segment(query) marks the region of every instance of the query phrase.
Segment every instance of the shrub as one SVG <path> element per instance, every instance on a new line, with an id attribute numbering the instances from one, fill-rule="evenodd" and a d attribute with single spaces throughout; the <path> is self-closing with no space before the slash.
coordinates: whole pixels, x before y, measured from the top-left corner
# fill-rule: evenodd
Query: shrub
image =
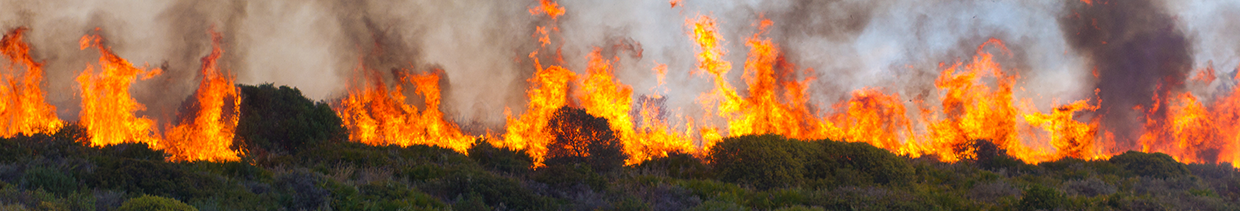
<path id="1" fill-rule="evenodd" d="M 1186 165 L 1178 162 L 1168 155 L 1161 153 L 1146 153 L 1133 151 L 1129 151 L 1111 158 L 1110 162 L 1131 173 L 1136 175 L 1160 178 L 1167 178 L 1188 175 L 1189 171 Z"/>
<path id="2" fill-rule="evenodd" d="M 693 179 L 706 178 L 710 177 L 710 170 L 702 160 L 698 158 L 688 154 L 677 152 L 673 152 L 664 157 L 660 157 L 645 161 L 637 165 L 637 169 L 661 173 L 674 178 L 689 179 Z"/>
<path id="3" fill-rule="evenodd" d="M 120 211 L 156 211 L 154 210 L 163 211 L 197 211 L 197 209 L 189 205 L 177 200 L 157 196 L 146 195 L 128 200 L 115 210 Z"/>
<path id="4" fill-rule="evenodd" d="M 553 165 L 538 169 L 531 177 L 535 181 L 542 183 L 547 184 L 553 188 L 563 190 L 572 188 L 578 185 L 585 185 L 595 190 L 604 190 L 607 186 L 607 180 L 600 175 L 594 172 L 587 166 L 582 163 L 577 165 Z"/>
<path id="5" fill-rule="evenodd" d="M 980 168 L 990 170 L 1008 169 L 1013 170 L 1028 169 L 1028 164 L 1009 155 L 1006 149 L 1001 148 L 990 140 L 976 140 L 969 142 L 968 149 L 973 151 L 974 155 L 970 161 L 974 163 Z"/>
<path id="6" fill-rule="evenodd" d="M 162 161 L 168 156 L 163 150 L 157 150 L 150 148 L 147 144 L 139 143 L 121 143 L 123 144 L 112 145 L 103 147 L 102 150 L 105 156 L 143 160 Z"/>
<path id="7" fill-rule="evenodd" d="M 248 151 L 247 156 L 275 153 L 279 154 L 283 153 L 294 154 L 300 150 L 330 140 L 340 140 L 345 138 L 347 134 L 341 120 L 329 106 L 323 102 L 316 103 L 304 97 L 298 89 L 285 86 L 275 87 L 271 84 L 263 84 L 258 86 L 241 85 L 242 100 L 238 125 L 236 129 L 237 139 L 243 142 L 233 146 L 244 146 Z"/>
<path id="8" fill-rule="evenodd" d="M 430 180 L 423 186 L 418 186 L 430 194 L 445 198 L 458 198 L 463 196 L 467 200 L 481 200 L 491 207 L 497 207 L 501 205 L 509 209 L 518 210 L 546 210 L 553 209 L 551 201 L 522 186 L 519 182 L 512 178 L 500 177 L 478 169 L 462 168 L 454 168 L 445 173 L 443 177 Z M 456 201 L 454 207 L 461 205 L 461 200 Z"/>
<path id="9" fill-rule="evenodd" d="M 42 188 L 47 191 L 58 194 L 67 194 L 78 189 L 78 181 L 73 177 L 57 169 L 45 167 L 34 167 L 26 171 L 22 179 L 28 185 L 34 188 Z"/>
<path id="10" fill-rule="evenodd" d="M 319 186 L 325 179 L 320 175 L 310 172 L 302 170 L 296 170 L 290 173 L 278 176 L 274 182 L 275 188 L 287 194 L 280 199 L 283 205 L 294 210 L 316 210 L 327 204 L 331 193 L 327 190 Z"/>
<path id="11" fill-rule="evenodd" d="M 799 152 L 800 148 L 817 148 L 809 145 L 775 135 L 748 135 L 744 136 L 726 138 L 711 148 L 710 160 L 716 175 L 721 181 L 748 184 L 761 189 L 765 189 L 777 187 L 785 187 L 797 184 L 803 179 L 802 175 L 804 154 Z"/>
<path id="12" fill-rule="evenodd" d="M 1067 197 L 1064 194 L 1053 188 L 1044 186 L 1040 184 L 1032 184 L 1023 194 L 1023 196 L 1019 203 L 1020 210 L 1049 210 L 1063 207 L 1068 201 Z"/>
<path id="13" fill-rule="evenodd" d="M 809 169 L 809 179 L 821 179 L 830 176 L 834 181 L 838 181 L 836 185 L 867 185 L 872 183 L 883 184 L 907 184 L 913 177 L 915 170 L 906 158 L 895 155 L 886 150 L 878 148 L 866 143 L 844 142 L 825 140 L 820 140 L 815 142 L 820 146 L 815 153 L 814 160 L 806 164 Z M 822 174 L 828 172 L 833 173 L 829 175 Z"/>
<path id="14" fill-rule="evenodd" d="M 555 139 L 550 143 L 546 157 L 545 165 L 571 165 L 577 163 L 583 163 L 589 165 L 595 172 L 604 173 L 614 172 L 622 167 L 627 157 L 623 152 L 624 145 L 615 135 L 607 119 L 591 115 L 582 109 L 563 107 L 555 112 L 547 127 L 550 133 Z"/>
<path id="15" fill-rule="evenodd" d="M 521 174 L 528 172 L 533 165 L 533 159 L 524 149 L 520 150 L 516 150 L 508 148 L 499 148 L 482 139 L 478 139 L 468 151 L 468 157 L 476 162 L 480 165 L 489 169 L 510 173 Z"/>
<path id="16" fill-rule="evenodd" d="M 205 197 L 217 192 L 217 188 L 223 187 L 224 183 L 219 178 L 195 172 L 186 171 L 176 164 L 161 161 L 141 160 L 122 158 L 109 158 L 105 157 L 94 160 L 97 167 L 92 173 L 85 177 L 87 184 L 101 188 L 126 190 L 132 192 L 156 195 L 165 195 L 180 198 L 190 198 Z"/>

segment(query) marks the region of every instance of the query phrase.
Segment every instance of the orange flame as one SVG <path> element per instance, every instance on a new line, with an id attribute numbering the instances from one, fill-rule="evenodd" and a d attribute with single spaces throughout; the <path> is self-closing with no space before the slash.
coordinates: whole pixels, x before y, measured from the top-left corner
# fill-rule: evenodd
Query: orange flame
<path id="1" fill-rule="evenodd" d="M 185 120 L 182 124 L 169 129 L 166 138 L 167 143 L 163 144 L 170 155 L 169 160 L 178 161 L 194 161 L 198 160 L 215 161 L 240 161 L 239 152 L 231 149 L 236 127 L 238 123 L 238 113 L 241 101 L 239 90 L 234 84 L 234 78 L 226 71 L 221 71 L 216 60 L 224 53 L 220 48 L 221 35 L 213 30 L 208 32 L 212 36 L 213 48 L 210 54 L 202 58 L 202 67 L 200 71 L 202 79 L 194 95 L 193 110 L 182 112 L 192 112 L 194 118 Z"/>
<path id="2" fill-rule="evenodd" d="M 557 3 L 550 0 L 540 0 L 540 7 L 534 7 L 529 9 L 529 12 L 533 15 L 546 14 L 554 20 L 565 13 L 565 8 L 561 7 Z"/>
<path id="3" fill-rule="evenodd" d="M 1141 150 L 1147 152 L 1162 152 L 1170 155 L 1181 162 L 1194 163 L 1212 163 L 1231 162 L 1233 166 L 1240 168 L 1240 143 L 1235 142 L 1240 139 L 1240 89 L 1234 89 L 1214 99 L 1213 103 L 1207 104 L 1200 102 L 1196 96 L 1187 92 L 1171 95 L 1167 98 L 1162 98 L 1156 94 L 1154 98 L 1155 102 L 1146 112 L 1145 132 L 1140 138 Z M 1213 73 L 1213 67 L 1201 71 Z M 1194 80 L 1207 83 L 1213 80 Z"/>
<path id="4" fill-rule="evenodd" d="M 514 118 L 510 110 L 506 109 L 507 121 L 507 130 L 500 145 L 516 149 L 526 149 L 534 159 L 536 163 L 541 163 L 543 158 L 547 151 L 547 145 L 554 139 L 547 129 L 548 120 L 552 118 L 556 110 L 568 104 L 568 82 L 575 80 L 576 74 L 559 66 L 551 66 L 544 69 L 534 54 L 530 54 L 537 70 L 533 77 L 529 79 L 530 87 L 527 92 L 528 101 L 527 110 L 518 118 Z"/>
<path id="5" fill-rule="evenodd" d="M 439 110 L 441 92 L 439 87 L 440 77 L 445 73 L 437 69 L 433 71 L 407 76 L 402 72 L 394 72 L 400 83 L 412 83 L 416 88 L 416 93 L 423 96 L 426 108 L 420 111 L 416 106 L 406 104 L 402 86 L 398 84 L 389 89 L 378 72 L 360 65 L 356 70 L 367 74 L 362 83 L 355 87 L 349 89 L 349 95 L 343 99 L 335 109 L 350 132 L 350 139 L 356 141 L 372 145 L 397 145 L 401 146 L 420 145 L 430 145 L 448 148 L 464 153 L 471 144 L 474 138 L 463 134 L 455 124 L 444 119 L 443 112 Z"/>
<path id="6" fill-rule="evenodd" d="M 13 63 L 6 66 L 6 71 L 0 78 L 3 82 L 0 86 L 0 137 L 10 137 L 18 134 L 31 135 L 35 133 L 51 133 L 66 124 L 55 115 L 56 107 L 46 103 L 41 85 L 43 78 L 42 64 L 35 61 L 29 54 L 30 46 L 22 41 L 25 28 L 17 28 L 4 35 L 0 43 L 0 52 Z M 21 65 L 25 67 L 25 71 L 19 72 L 14 66 Z"/>
<path id="7" fill-rule="evenodd" d="M 155 122 L 150 119 L 135 116 L 134 112 L 144 110 L 145 106 L 137 102 L 131 97 L 129 91 L 130 86 L 140 75 L 144 80 L 160 74 L 161 70 L 156 68 L 149 71 L 135 67 L 129 62 L 111 52 L 110 48 L 101 46 L 102 37 L 98 35 L 87 35 L 82 38 L 80 43 L 83 50 L 89 47 L 96 47 L 101 55 L 97 74 L 94 66 L 89 66 L 76 78 L 81 86 L 82 108 L 80 115 L 80 122 L 91 136 L 90 143 L 94 146 L 103 146 L 130 142 L 139 143 L 145 143 L 157 149 L 162 148 L 154 131 Z"/>

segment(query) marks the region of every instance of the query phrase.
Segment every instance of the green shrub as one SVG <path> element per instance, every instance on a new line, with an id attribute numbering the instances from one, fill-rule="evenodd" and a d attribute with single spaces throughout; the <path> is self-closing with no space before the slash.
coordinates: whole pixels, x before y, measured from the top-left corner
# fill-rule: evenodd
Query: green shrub
<path id="1" fill-rule="evenodd" d="M 1019 208 L 1022 210 L 1050 210 L 1063 207 L 1069 202 L 1066 196 L 1056 189 L 1038 184 L 1034 184 L 1024 191 L 1023 196 L 1019 203 Z"/>
<path id="2" fill-rule="evenodd" d="M 247 156 L 261 155 L 270 153 L 283 154 L 281 153 L 294 154 L 303 149 L 331 140 L 343 140 L 347 135 L 346 130 L 342 125 L 342 121 L 325 102 L 314 102 L 304 97 L 298 89 L 285 86 L 275 87 L 271 84 L 263 84 L 258 86 L 241 85 L 242 100 L 238 124 L 236 129 L 237 139 L 244 142 L 233 146 L 244 146 L 248 151 Z"/>
<path id="3" fill-rule="evenodd" d="M 1110 162 L 1129 172 L 1136 175 L 1160 178 L 1168 178 L 1189 175 L 1189 171 L 1186 165 L 1178 162 L 1168 155 L 1161 153 L 1147 153 L 1132 151 L 1127 152 L 1110 158 Z"/>
<path id="4" fill-rule="evenodd" d="M 645 161 L 637 165 L 636 168 L 639 169 L 661 173 L 674 178 L 689 179 L 697 179 L 710 177 L 710 170 L 706 164 L 700 159 L 689 154 L 677 152 L 673 152 L 664 157 L 660 157 Z"/>
<path id="5" fill-rule="evenodd" d="M 196 172 L 191 172 L 181 168 L 178 164 L 159 161 L 130 159 L 126 158 L 111 158 L 104 157 L 95 159 L 96 169 L 84 178 L 90 186 L 108 189 L 119 189 L 137 193 L 172 196 L 179 198 L 194 198 L 210 196 L 226 185 L 220 178 Z"/>
<path id="6" fill-rule="evenodd" d="M 22 179 L 28 185 L 33 188 L 41 188 L 49 192 L 63 195 L 78 190 L 78 182 L 76 178 L 57 169 L 45 167 L 34 167 L 26 171 Z"/>
<path id="7" fill-rule="evenodd" d="M 801 150 L 818 148 L 813 145 L 793 140 L 789 140 L 777 135 L 747 135 L 743 136 L 726 138 L 712 147 L 710 156 L 711 164 L 716 176 L 722 181 L 747 184 L 763 189 L 778 187 L 786 187 L 799 184 L 803 178 L 803 162 L 806 156 Z"/>
<path id="8" fill-rule="evenodd" d="M 556 138 L 549 144 L 545 162 L 547 166 L 558 165 L 571 165 L 582 163 L 589 165 L 597 173 L 610 173 L 620 169 L 628 157 L 623 151 L 624 145 L 615 135 L 607 119 L 591 115 L 584 110 L 565 106 L 557 110 L 549 121 L 547 127 L 551 135 Z"/>
<path id="9" fill-rule="evenodd" d="M 536 170 L 531 176 L 533 180 L 542 183 L 547 184 L 553 188 L 562 190 L 572 188 L 577 185 L 584 185 L 588 186 L 594 190 L 604 190 L 608 183 L 604 177 L 592 171 L 589 166 L 582 164 L 576 165 L 552 165 Z"/>
<path id="10" fill-rule="evenodd" d="M 115 210 L 119 211 L 197 211 L 197 209 L 189 205 L 177 200 L 156 196 L 147 195 L 140 197 L 128 200 Z"/>
<path id="11" fill-rule="evenodd" d="M 327 205 L 332 193 L 320 186 L 326 179 L 322 176 L 315 173 L 302 170 L 296 170 L 287 174 L 281 175 L 276 178 L 274 184 L 274 188 L 281 191 L 285 194 L 280 200 L 283 205 L 294 210 L 315 210 Z"/>
<path id="12" fill-rule="evenodd" d="M 105 156 L 143 160 L 162 161 L 168 156 L 163 150 L 159 150 L 151 149 L 147 144 L 141 143 L 123 143 L 115 145 L 106 146 L 101 149 L 104 153 Z"/>
<path id="13" fill-rule="evenodd" d="M 712 200 L 713 201 L 707 201 L 702 203 L 697 206 L 688 210 L 697 211 L 744 211 L 748 209 L 740 205 L 733 202 L 716 201 Z"/>
<path id="14" fill-rule="evenodd" d="M 820 147 L 811 161 L 807 165 L 808 179 L 821 179 L 829 177 L 838 183 L 832 185 L 838 186 L 843 185 L 867 185 L 875 183 L 880 184 L 908 184 L 912 179 L 915 173 L 914 169 L 907 159 L 880 148 L 875 147 L 867 143 L 845 142 L 826 140 L 815 141 Z"/>
<path id="15" fill-rule="evenodd" d="M 533 159 L 524 149 L 518 150 L 497 147 L 482 139 L 478 139 L 468 151 L 468 157 L 475 161 L 480 165 L 486 168 L 503 172 L 518 174 L 523 174 L 529 171 L 533 166 Z"/>
<path id="16" fill-rule="evenodd" d="M 801 205 L 797 205 L 793 206 L 785 207 L 774 209 L 774 211 L 825 211 L 825 209 L 821 207 L 809 207 Z"/>
<path id="17" fill-rule="evenodd" d="M 443 177 L 430 180 L 427 184 L 418 186 L 428 193 L 445 198 L 458 198 L 463 196 L 468 200 L 481 199 L 488 207 L 497 207 L 502 205 L 508 209 L 521 210 L 546 210 L 554 208 L 550 200 L 536 194 L 531 190 L 524 187 L 516 179 L 497 176 L 483 170 L 471 168 L 454 168 L 445 173 Z M 454 203 L 454 209 L 461 204 L 460 200 Z"/>

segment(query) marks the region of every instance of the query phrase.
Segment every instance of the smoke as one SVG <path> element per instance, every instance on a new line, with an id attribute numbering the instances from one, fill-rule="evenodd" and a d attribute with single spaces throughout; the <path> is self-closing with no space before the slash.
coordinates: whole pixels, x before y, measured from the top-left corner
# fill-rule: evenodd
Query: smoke
<path id="1" fill-rule="evenodd" d="M 1106 126 L 1121 140 L 1132 140 L 1139 131 L 1137 105 L 1148 105 L 1154 93 L 1181 89 L 1185 73 L 1212 60 L 1216 66 L 1233 67 L 1240 62 L 1239 20 L 1233 12 L 1237 3 L 1198 1 L 1173 4 L 1148 0 L 1096 3 L 1033 1 L 868 1 L 864 0 L 740 1 L 685 0 L 674 8 L 666 1 L 560 1 L 567 13 L 555 20 L 527 11 L 538 4 L 537 0 L 507 1 L 464 0 L 354 1 L 34 1 L 0 0 L 0 29 L 28 26 L 34 57 L 46 63 L 49 97 L 63 119 L 74 120 L 79 109 L 75 76 L 98 59 L 97 52 L 79 50 L 77 41 L 85 34 L 101 33 L 115 52 L 134 63 L 164 68 L 164 75 L 135 84 L 134 95 L 149 109 L 140 114 L 167 121 L 196 86 L 201 57 L 210 50 L 209 28 L 223 33 L 225 52 L 220 64 L 237 75 L 240 84 L 271 83 L 296 87 L 315 100 L 334 100 L 344 95 L 347 87 L 361 82 L 361 66 L 373 70 L 390 85 L 399 74 L 442 69 L 443 108 L 449 117 L 464 125 L 503 126 L 505 107 L 519 113 L 526 105 L 527 80 L 535 69 L 527 54 L 537 50 L 541 59 L 563 55 L 563 62 L 542 59 L 543 65 L 559 65 L 584 74 L 589 53 L 599 47 L 613 63 L 619 81 L 634 88 L 634 97 L 655 94 L 665 96 L 670 119 L 706 114 L 696 97 L 713 89 L 712 79 L 695 73 L 695 50 L 685 19 L 700 15 L 716 16 L 733 69 L 726 78 L 743 92 L 742 65 L 749 49 L 744 42 L 756 32 L 760 18 L 775 22 L 764 35 L 780 46 L 787 62 L 799 72 L 784 80 L 815 78 L 809 89 L 812 103 L 823 108 L 846 99 L 850 91 L 874 86 L 908 99 L 936 99 L 933 83 L 944 63 L 967 62 L 982 43 L 991 38 L 1001 39 L 1012 54 L 992 52 L 1007 71 L 1019 74 L 1017 98 L 1032 98 L 1038 109 L 1046 112 L 1052 104 L 1091 98 L 1098 87 Z M 543 51 L 534 35 L 536 26 L 555 25 L 553 46 Z M 666 83 L 659 84 L 652 68 L 667 65 Z M 409 87 L 410 103 L 419 103 Z"/>
<path id="2" fill-rule="evenodd" d="M 1141 111 L 1135 110 L 1133 106 L 1159 106 L 1152 99 L 1153 95 L 1166 96 L 1172 92 L 1183 90 L 1185 77 L 1192 67 L 1192 49 L 1191 42 L 1176 25 L 1175 20 L 1162 5 L 1146 0 L 1109 2 L 1104 4 L 1069 3 L 1059 21 L 1064 34 L 1072 48 L 1090 60 L 1089 64 L 1096 69 L 1098 78 L 1096 84 L 1101 102 L 1100 106 L 1104 112 L 1103 127 L 1115 134 L 1116 141 L 1131 149 L 1140 133 Z M 1157 118 L 1165 114 L 1159 113 L 1151 118 Z"/>

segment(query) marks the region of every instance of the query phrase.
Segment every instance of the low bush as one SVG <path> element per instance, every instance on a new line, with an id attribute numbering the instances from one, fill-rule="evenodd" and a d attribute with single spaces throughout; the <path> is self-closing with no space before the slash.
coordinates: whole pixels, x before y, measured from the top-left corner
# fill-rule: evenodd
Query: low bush
<path id="1" fill-rule="evenodd" d="M 37 166 L 32 168 L 27 169 L 22 179 L 24 183 L 32 188 L 41 188 L 49 192 L 63 195 L 78 190 L 78 183 L 77 179 L 66 173 L 56 169 L 41 166 Z"/>
<path id="2" fill-rule="evenodd" d="M 715 174 L 721 181 L 752 185 L 760 189 L 766 189 L 778 187 L 786 187 L 800 184 L 804 177 L 804 163 L 807 156 L 806 150 L 816 151 L 819 147 L 814 145 L 773 135 L 748 135 L 744 136 L 726 138 L 711 148 L 710 161 Z"/>
<path id="3" fill-rule="evenodd" d="M 196 211 L 199 210 L 189 205 L 177 200 L 156 196 L 146 195 L 141 197 L 135 198 L 128 200 L 115 210 L 120 211 L 156 211 L 154 210 L 163 211 Z"/>
<path id="4" fill-rule="evenodd" d="M 533 158 L 524 150 L 517 150 L 506 148 L 497 147 L 482 139 L 478 139 L 468 151 L 468 157 L 487 169 L 516 174 L 523 174 L 528 172 L 533 166 Z"/>
<path id="5" fill-rule="evenodd" d="M 1129 151 L 1119 155 L 1114 156 L 1108 161 L 1131 173 L 1140 176 L 1146 176 L 1160 178 L 1168 178 L 1189 175 L 1190 173 L 1186 165 L 1175 160 L 1171 156 L 1161 153 L 1149 153 Z"/>

